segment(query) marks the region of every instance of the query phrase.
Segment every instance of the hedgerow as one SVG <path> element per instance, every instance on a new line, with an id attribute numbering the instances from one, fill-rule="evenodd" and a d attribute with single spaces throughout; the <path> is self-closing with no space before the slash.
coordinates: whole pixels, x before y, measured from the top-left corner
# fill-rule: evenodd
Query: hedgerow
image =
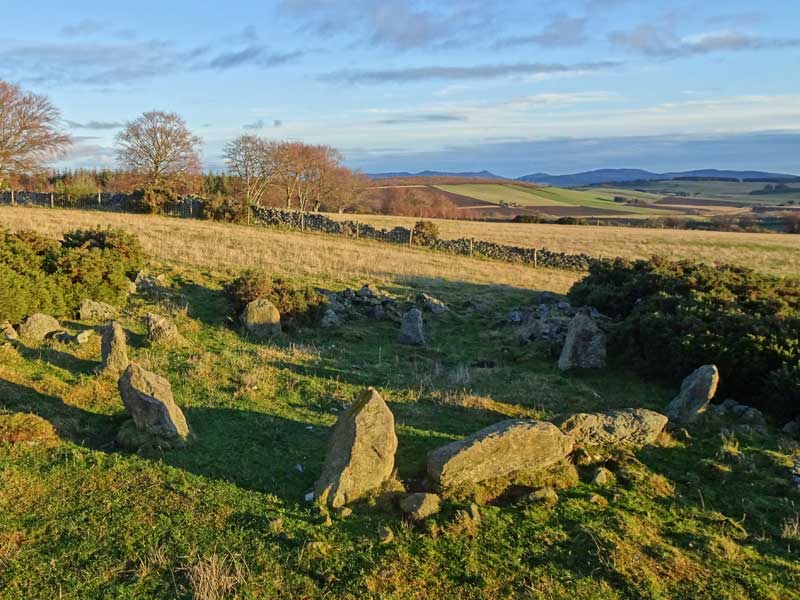
<path id="1" fill-rule="evenodd" d="M 708 265 L 692 261 L 673 262 L 659 257 L 646 261 L 609 260 L 595 262 L 587 276 L 570 290 L 570 300 L 576 304 L 593 306 L 608 315 L 622 319 L 611 334 L 610 345 L 615 356 L 640 372 L 671 382 L 677 381 L 701 364 L 714 363 L 720 370 L 721 382 L 718 397 L 733 397 L 783 418 L 800 413 L 800 280 L 779 278 L 760 274 L 747 268 L 730 265 Z"/>

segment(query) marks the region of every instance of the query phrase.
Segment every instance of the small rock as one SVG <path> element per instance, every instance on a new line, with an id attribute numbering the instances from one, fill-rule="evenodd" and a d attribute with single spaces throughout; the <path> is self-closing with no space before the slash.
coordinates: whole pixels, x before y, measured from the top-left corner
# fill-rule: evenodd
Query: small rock
<path id="1" fill-rule="evenodd" d="M 27 318 L 20 326 L 19 331 L 19 337 L 27 340 L 36 341 L 41 341 L 52 334 L 63 330 L 61 326 L 57 320 L 51 316 L 40 313 L 35 313 Z"/>
<path id="2" fill-rule="evenodd" d="M 719 380 L 717 366 L 709 364 L 697 369 L 683 380 L 679 394 L 667 405 L 664 412 L 671 421 L 682 423 L 690 423 L 696 421 L 707 409 L 711 400 L 716 392 Z"/>
<path id="3" fill-rule="evenodd" d="M 467 510 L 467 514 L 472 521 L 477 524 L 480 524 L 482 520 L 480 510 L 477 504 L 473 502 L 470 505 Z"/>
<path id="4" fill-rule="evenodd" d="M 419 521 L 439 512 L 440 504 L 440 500 L 438 495 L 430 493 L 413 493 L 407 495 L 401 499 L 399 504 L 402 511 L 408 515 L 412 520 Z"/>
<path id="5" fill-rule="evenodd" d="M 693 438 L 687 429 L 682 427 L 677 427 L 679 428 L 674 428 L 670 430 L 670 434 L 675 440 L 680 441 L 687 441 Z"/>
<path id="6" fill-rule="evenodd" d="M 475 298 L 470 298 L 465 302 L 465 306 L 470 309 L 476 312 L 481 314 L 485 314 L 490 311 L 490 307 L 487 303 Z"/>
<path id="7" fill-rule="evenodd" d="M 147 313 L 144 318 L 145 323 L 147 330 L 147 336 L 149 341 L 153 343 L 168 342 L 173 342 L 181 339 L 176 326 L 172 320 L 164 316 L 152 313 Z"/>
<path id="8" fill-rule="evenodd" d="M 507 316 L 506 321 L 513 325 L 518 325 L 522 323 L 524 318 L 522 311 L 516 310 L 510 312 Z"/>
<path id="9" fill-rule="evenodd" d="M 424 345 L 425 341 L 423 329 L 423 321 L 422 312 L 418 309 L 414 308 L 404 314 L 402 318 L 401 327 L 398 340 L 401 344 L 412 345 Z"/>
<path id="10" fill-rule="evenodd" d="M 3 321 L 0 325 L 0 335 L 4 340 L 11 341 L 16 341 L 19 337 L 16 331 L 12 325 L 9 321 Z"/>
<path id="11" fill-rule="evenodd" d="M 362 299 L 378 299 L 383 296 L 382 292 L 372 283 L 364 284 L 361 289 L 355 292 L 355 296 Z"/>
<path id="12" fill-rule="evenodd" d="M 73 336 L 74 343 L 78 345 L 83 345 L 87 343 L 91 338 L 93 333 L 92 330 L 82 330 Z"/>
<path id="13" fill-rule="evenodd" d="M 139 271 L 134 281 L 137 291 L 144 291 L 161 287 L 163 286 L 163 275 L 155 276 L 149 275 L 143 271 Z"/>
<path id="14" fill-rule="evenodd" d="M 600 507 L 604 507 L 608 506 L 608 502 L 606 498 L 598 494 L 594 494 L 589 498 L 589 502 Z"/>
<path id="15" fill-rule="evenodd" d="M 609 470 L 603 467 L 600 467 L 595 470 L 592 481 L 593 484 L 603 486 L 611 485 L 613 483 L 614 477 L 613 473 Z"/>
<path id="16" fill-rule="evenodd" d="M 94 301 L 86 298 L 80 305 L 78 313 L 81 321 L 107 321 L 115 318 L 117 314 L 116 308 L 106 303 Z"/>
<path id="17" fill-rule="evenodd" d="M 353 510 L 349 507 L 344 507 L 339 510 L 338 514 L 339 518 L 344 519 L 352 515 L 353 514 Z"/>
<path id="18" fill-rule="evenodd" d="M 793 435 L 800 433 L 800 419 L 796 419 L 789 422 L 784 425 L 781 431 L 786 434 Z"/>
<path id="19" fill-rule="evenodd" d="M 300 463 L 294 465 L 294 470 L 298 472 L 299 473 L 303 473 L 304 470 L 302 464 L 298 464 Z"/>
<path id="20" fill-rule="evenodd" d="M 745 410 L 739 413 L 739 419 L 744 423 L 756 426 L 762 426 L 766 425 L 766 420 L 762 412 L 755 408 L 751 407 L 745 407 Z"/>
<path id="21" fill-rule="evenodd" d="M 334 309 L 329 306 L 325 311 L 320 322 L 321 327 L 326 328 L 332 328 L 337 326 L 341 323 L 339 317 Z"/>
<path id="22" fill-rule="evenodd" d="M 394 535 L 393 531 L 389 528 L 384 526 L 378 530 L 378 535 L 379 539 L 382 544 L 387 544 L 391 543 L 394 539 Z"/>
<path id="23" fill-rule="evenodd" d="M 126 336 L 123 328 L 118 322 L 114 321 L 107 325 L 103 331 L 101 341 L 101 370 L 114 375 L 118 375 L 124 371 L 128 367 L 129 363 L 127 352 Z"/>
<path id="24" fill-rule="evenodd" d="M 247 331 L 251 334 L 260 337 L 268 337 L 281 334 L 281 317 L 280 313 L 273 303 L 266 299 L 262 298 L 251 301 L 246 307 L 240 317 L 241 322 Z"/>
<path id="25" fill-rule="evenodd" d="M 535 503 L 543 503 L 549 506 L 555 505 L 558 501 L 558 494 L 552 487 L 544 487 L 530 493 L 527 497 L 528 500 Z"/>
<path id="26" fill-rule="evenodd" d="M 183 414 L 174 401 L 170 384 L 166 379 L 143 369 L 135 364 L 130 364 L 118 381 L 119 391 L 126 409 L 139 429 L 161 437 L 186 439 L 189 435 L 189 429 Z"/>
<path id="27" fill-rule="evenodd" d="M 305 493 L 304 500 L 307 502 L 313 502 L 315 498 L 315 495 L 313 491 L 306 494 Z"/>
<path id="28" fill-rule="evenodd" d="M 601 413 L 578 413 L 556 422 L 562 431 L 574 437 L 576 445 L 610 448 L 625 447 L 640 447 L 651 444 L 656 440 L 668 422 L 667 417 L 652 410 L 637 408 L 612 410 Z"/>
<path id="29" fill-rule="evenodd" d="M 449 309 L 445 303 L 438 299 L 425 293 L 419 293 L 416 298 L 416 303 L 434 314 L 443 314 L 449 312 Z"/>

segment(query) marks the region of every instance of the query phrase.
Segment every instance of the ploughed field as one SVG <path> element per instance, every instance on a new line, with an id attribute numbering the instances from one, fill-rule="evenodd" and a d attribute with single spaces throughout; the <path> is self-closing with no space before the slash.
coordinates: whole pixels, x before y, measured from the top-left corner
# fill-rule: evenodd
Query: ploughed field
<path id="1" fill-rule="evenodd" d="M 512 489 L 471 510 L 469 499 L 444 500 L 439 513 L 418 524 L 406 521 L 395 507 L 381 502 L 356 504 L 351 515 L 323 515 L 305 497 L 321 472 L 330 426 L 363 387 L 375 386 L 394 414 L 398 442 L 396 473 L 409 490 L 419 486 L 428 452 L 507 418 L 551 419 L 558 415 L 627 407 L 664 408 L 680 384 L 658 385 L 631 374 L 612 360 L 607 371 L 562 374 L 546 346 L 521 344 L 507 316 L 516 309 L 536 307 L 543 291 L 565 292 L 579 274 L 533 269 L 380 244 L 209 223 L 139 216 L 2 208 L 0 217 L 7 228 L 34 228 L 55 237 L 77 226 L 112 224 L 137 234 L 149 255 L 148 273 L 163 276 L 163 287 L 131 294 L 118 319 L 127 332 L 131 359 L 167 379 L 195 437 L 187 447 L 136 453 L 119 447 L 116 434 L 126 418 L 114 378 L 95 374 L 101 357 L 98 334 L 81 346 L 55 341 L 0 346 L 0 598 L 506 598 L 792 598 L 800 587 L 800 497 L 789 473 L 799 445 L 770 422 L 762 433 L 723 418 L 688 426 L 687 436 L 664 436 L 644 450 L 603 455 L 601 463 L 616 475 L 610 483 L 592 482 L 596 465 L 576 468 L 577 477 L 558 486 L 556 501 L 527 498 L 528 489 Z M 449 313 L 425 314 L 426 346 L 399 345 L 397 323 L 352 315 L 335 328 L 305 327 L 268 342 L 244 335 L 221 287 L 244 266 L 257 266 L 296 282 L 337 290 L 372 283 L 399 301 L 423 291 L 446 302 Z M 152 312 L 171 317 L 184 341 L 178 344 L 147 343 L 143 315 Z M 66 317 L 60 321 L 71 333 L 99 330 L 99 324 Z"/>

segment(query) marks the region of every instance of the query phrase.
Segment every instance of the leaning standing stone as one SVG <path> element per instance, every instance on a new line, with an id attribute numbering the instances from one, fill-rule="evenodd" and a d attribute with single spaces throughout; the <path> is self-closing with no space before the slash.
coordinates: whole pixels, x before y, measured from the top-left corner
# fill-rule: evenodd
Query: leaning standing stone
<path id="1" fill-rule="evenodd" d="M 124 371 L 129 365 L 127 350 L 126 338 L 124 330 L 118 322 L 115 321 L 110 323 L 104 328 L 101 339 L 101 370 L 113 375 L 118 375 Z"/>
<path id="2" fill-rule="evenodd" d="M 719 380 L 718 371 L 716 365 L 704 365 L 697 369 L 683 380 L 679 393 L 667 406 L 664 411 L 671 421 L 682 423 L 694 422 L 700 415 L 706 411 L 711 400 L 715 395 Z"/>
<path id="3" fill-rule="evenodd" d="M 323 470 L 315 488 L 315 496 L 323 503 L 337 508 L 356 500 L 377 489 L 391 477 L 394 467 L 394 459 L 398 441 L 394 428 L 394 416 L 375 388 L 369 388 L 362 392 L 354 403 L 342 413 L 331 431 Z"/>
<path id="4" fill-rule="evenodd" d="M 479 483 L 483 481 L 503 477 L 518 472 L 544 470 L 563 461 L 573 449 L 573 439 L 548 422 L 510 419 L 500 422 L 479 431 L 463 440 L 450 443 L 431 452 L 427 460 L 427 471 L 430 477 L 444 488 L 448 488 Z"/>
<path id="5" fill-rule="evenodd" d="M 423 320 L 422 313 L 418 308 L 413 308 L 402 316 L 401 327 L 399 335 L 399 343 L 409 345 L 424 345 L 425 341 L 423 329 Z"/>
<path id="6" fill-rule="evenodd" d="M 281 316 L 278 310 L 273 303 L 266 299 L 262 298 L 252 301 L 247 305 L 240 318 L 243 325 L 249 333 L 259 337 L 269 337 L 281 333 Z"/>
<path id="7" fill-rule="evenodd" d="M 63 329 L 56 318 L 40 313 L 36 313 L 31 315 L 20 325 L 19 332 L 20 337 L 27 340 L 38 341 L 42 341 L 48 336 Z"/>
<path id="8" fill-rule="evenodd" d="M 118 381 L 118 387 L 124 404 L 127 411 L 131 416 L 137 428 L 151 434 L 163 437 L 186 439 L 190 433 L 184 416 L 179 407 L 175 404 L 170 384 L 165 378 L 143 369 L 135 364 L 130 364 Z"/>
<path id="9" fill-rule="evenodd" d="M 591 317 L 583 312 L 579 312 L 570 322 L 564 346 L 560 356 L 558 365 L 561 370 L 604 368 L 606 364 L 606 336 Z"/>
<path id="10" fill-rule="evenodd" d="M 148 341 L 156 343 L 166 341 L 174 341 L 180 339 L 180 335 L 174 322 L 166 317 L 152 313 L 147 313 L 144 318 L 147 330 Z"/>

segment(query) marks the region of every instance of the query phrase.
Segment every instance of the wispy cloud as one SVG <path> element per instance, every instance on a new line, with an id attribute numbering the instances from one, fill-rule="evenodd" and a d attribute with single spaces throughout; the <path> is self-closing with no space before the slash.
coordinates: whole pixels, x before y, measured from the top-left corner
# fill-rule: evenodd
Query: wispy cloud
<path id="1" fill-rule="evenodd" d="M 375 121 L 376 124 L 385 125 L 415 124 L 434 123 L 441 123 L 463 122 L 469 119 L 464 115 L 440 113 L 431 113 L 429 114 L 410 114 L 387 118 Z"/>
<path id="2" fill-rule="evenodd" d="M 242 126 L 243 129 L 252 130 L 258 130 L 263 129 L 267 127 L 267 122 L 263 119 L 259 119 L 253 122 L 244 124 Z M 277 119 L 272 121 L 272 128 L 278 128 L 282 126 L 282 121 Z"/>
<path id="3" fill-rule="evenodd" d="M 83 123 L 67 120 L 66 123 L 72 129 L 95 130 L 110 130 L 120 128 L 124 126 L 124 123 L 120 121 L 97 121 L 93 120 Z"/>
<path id="4" fill-rule="evenodd" d="M 771 37 L 752 34 L 734 30 L 707 32 L 696 35 L 680 37 L 672 31 L 649 23 L 644 23 L 628 31 L 614 31 L 608 34 L 610 43 L 631 51 L 654 57 L 669 58 L 676 58 L 708 54 L 717 52 L 772 49 L 800 47 L 800 37 Z"/>
<path id="5" fill-rule="evenodd" d="M 571 64 L 547 63 L 526 63 L 481 65 L 464 67 L 458 66 L 431 66 L 389 69 L 360 70 L 356 69 L 348 69 L 333 72 L 319 77 L 325 81 L 356 83 L 365 83 L 408 82 L 434 80 L 454 80 L 487 79 L 515 76 L 582 73 L 605 70 L 621 65 L 612 60 Z"/>
<path id="6" fill-rule="evenodd" d="M 61 30 L 61 35 L 68 37 L 77 37 L 79 36 L 90 35 L 101 32 L 105 28 L 104 24 L 99 21 L 91 19 L 85 19 L 70 25 L 64 26 Z"/>
<path id="7" fill-rule="evenodd" d="M 494 49 L 510 48 L 528 45 L 533 45 L 553 47 L 561 47 L 581 45 L 588 40 L 587 30 L 588 18 L 584 17 L 570 17 L 565 13 L 559 13 L 553 17 L 549 23 L 537 33 L 529 35 L 509 36 L 501 38 L 495 42 Z"/>
<path id="8" fill-rule="evenodd" d="M 494 11 L 492 4 L 473 0 L 455 0 L 450 2 L 428 3 L 416 0 L 292 0 L 283 0 L 279 5 L 282 12 L 299 22 L 302 31 L 328 37 L 344 34 L 355 39 L 356 43 L 399 50 L 428 47 L 457 45 L 468 41 L 470 32 L 481 31 L 485 34 L 492 26 Z"/>

